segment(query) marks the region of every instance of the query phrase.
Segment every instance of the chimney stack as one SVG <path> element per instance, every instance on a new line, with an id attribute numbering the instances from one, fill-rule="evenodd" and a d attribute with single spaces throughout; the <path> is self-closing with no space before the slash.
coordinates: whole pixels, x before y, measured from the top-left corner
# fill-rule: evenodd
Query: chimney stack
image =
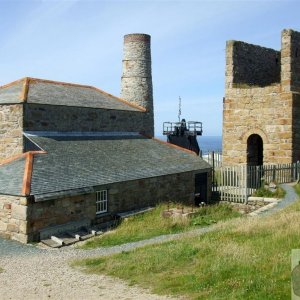
<path id="1" fill-rule="evenodd" d="M 152 136 L 154 135 L 153 96 L 151 62 L 151 48 L 150 44 L 151 36 L 146 34 L 129 34 L 124 36 L 123 70 L 121 82 L 121 97 L 126 100 L 134 104 L 136 104 L 146 109 L 145 117 L 148 129 L 146 133 Z"/>

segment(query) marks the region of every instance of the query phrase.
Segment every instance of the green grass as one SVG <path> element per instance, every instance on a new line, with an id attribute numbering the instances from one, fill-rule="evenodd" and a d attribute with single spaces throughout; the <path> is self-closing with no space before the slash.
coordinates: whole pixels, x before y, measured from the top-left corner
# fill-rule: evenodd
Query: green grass
<path id="1" fill-rule="evenodd" d="M 108 232 L 103 235 L 88 241 L 80 247 L 84 249 L 89 249 L 99 247 L 107 247 L 146 239 L 160 235 L 182 232 L 197 227 L 210 225 L 216 223 L 221 220 L 225 220 L 240 216 L 238 212 L 234 211 L 231 205 L 226 204 L 222 204 L 207 206 L 198 209 L 197 214 L 190 218 L 186 219 L 176 218 L 178 219 L 170 218 L 165 218 L 161 216 L 162 211 L 167 209 L 167 204 L 160 204 L 152 211 L 129 218 L 121 223 L 115 230 Z M 175 203 L 174 205 L 169 207 L 176 207 Z"/>
<path id="2" fill-rule="evenodd" d="M 300 248 L 300 241 L 299 237 L 300 229 L 300 201 L 273 216 L 261 218 L 240 218 L 220 223 L 215 231 L 201 236 L 189 237 L 167 243 L 140 248 L 130 252 L 125 252 L 105 258 L 90 259 L 77 262 L 75 266 L 79 266 L 89 273 L 104 274 L 118 277 L 125 280 L 130 284 L 135 284 L 150 289 L 155 293 L 182 296 L 187 299 L 290 299 L 290 261 L 291 249 Z"/>
<path id="3" fill-rule="evenodd" d="M 300 197 L 300 183 L 299 183 L 295 185 L 294 188 L 299 197 Z"/>
<path id="4" fill-rule="evenodd" d="M 253 194 L 253 196 L 259 197 L 274 198 L 282 198 L 284 197 L 286 193 L 285 190 L 280 187 L 277 187 L 275 191 L 273 192 L 263 187 L 261 188 L 256 190 Z"/>
<path id="5" fill-rule="evenodd" d="M 0 273 L 4 272 L 4 269 L 0 267 Z"/>

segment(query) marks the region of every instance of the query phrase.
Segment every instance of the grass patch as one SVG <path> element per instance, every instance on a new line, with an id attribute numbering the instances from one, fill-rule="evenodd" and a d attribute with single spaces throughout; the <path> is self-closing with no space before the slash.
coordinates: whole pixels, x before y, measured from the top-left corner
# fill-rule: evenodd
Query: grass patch
<path id="1" fill-rule="evenodd" d="M 0 273 L 4 272 L 4 269 L 0 267 Z"/>
<path id="2" fill-rule="evenodd" d="M 294 187 L 295 190 L 298 196 L 300 197 L 300 183 L 297 183 Z"/>
<path id="3" fill-rule="evenodd" d="M 274 192 L 269 190 L 264 187 L 261 188 L 257 189 L 253 194 L 253 196 L 259 197 L 274 198 L 284 198 L 285 194 L 286 194 L 285 190 L 278 186 Z"/>
<path id="4" fill-rule="evenodd" d="M 238 212 L 234 211 L 231 205 L 227 204 L 220 204 L 199 208 L 196 214 L 190 218 L 184 219 L 186 218 L 162 218 L 161 213 L 165 210 L 167 210 L 167 204 L 160 204 L 153 210 L 149 212 L 131 217 L 121 223 L 115 230 L 108 232 L 103 235 L 90 240 L 83 244 L 80 248 L 85 249 L 89 249 L 99 247 L 107 247 L 141 240 L 165 234 L 169 234 L 181 232 L 195 227 L 211 225 L 221 220 L 225 220 L 240 216 Z"/>
<path id="5" fill-rule="evenodd" d="M 215 231 L 200 236 L 188 237 L 163 244 L 144 247 L 131 252 L 126 252 L 105 258 L 93 259 L 79 261 L 74 265 L 82 267 L 87 272 L 115 276 L 125 280 L 130 284 L 137 284 L 143 287 L 151 289 L 153 293 L 184 296 L 184 298 L 195 299 L 290 299 L 290 261 L 291 249 L 300 248 L 299 234 L 300 230 L 300 201 L 273 216 L 261 218 L 240 218 L 220 223 Z"/>

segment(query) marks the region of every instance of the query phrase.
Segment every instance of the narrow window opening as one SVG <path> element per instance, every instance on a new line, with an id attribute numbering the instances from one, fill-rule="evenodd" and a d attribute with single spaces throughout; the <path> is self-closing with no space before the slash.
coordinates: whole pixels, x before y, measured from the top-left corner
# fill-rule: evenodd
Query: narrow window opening
<path id="1" fill-rule="evenodd" d="M 99 214 L 107 212 L 107 210 L 108 194 L 107 190 L 96 191 L 96 214 Z"/>

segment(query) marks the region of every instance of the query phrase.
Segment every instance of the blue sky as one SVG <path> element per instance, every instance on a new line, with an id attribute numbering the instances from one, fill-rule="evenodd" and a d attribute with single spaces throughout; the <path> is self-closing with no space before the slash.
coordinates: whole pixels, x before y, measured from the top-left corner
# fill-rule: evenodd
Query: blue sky
<path id="1" fill-rule="evenodd" d="M 156 135 L 161 135 L 163 121 L 177 121 L 178 107 L 178 96 L 182 97 L 182 116 L 189 120 L 203 121 L 204 135 L 222 135 L 222 99 L 224 94 L 225 48 L 226 40 L 240 40 L 280 50 L 280 37 L 282 29 L 291 28 L 300 31 L 300 1 L 290 1 L 286 0 L 276 1 L 265 0 L 257 1 L 143 1 L 91 1 L 87 0 L 71 1 L 57 1 L 51 0 L 29 1 L 0 0 L 0 85 L 27 76 L 53 80 L 93 85 L 117 96 L 120 96 L 120 81 L 122 69 L 122 58 L 123 36 L 129 33 L 149 33 L 152 37 L 152 60 Z"/>

